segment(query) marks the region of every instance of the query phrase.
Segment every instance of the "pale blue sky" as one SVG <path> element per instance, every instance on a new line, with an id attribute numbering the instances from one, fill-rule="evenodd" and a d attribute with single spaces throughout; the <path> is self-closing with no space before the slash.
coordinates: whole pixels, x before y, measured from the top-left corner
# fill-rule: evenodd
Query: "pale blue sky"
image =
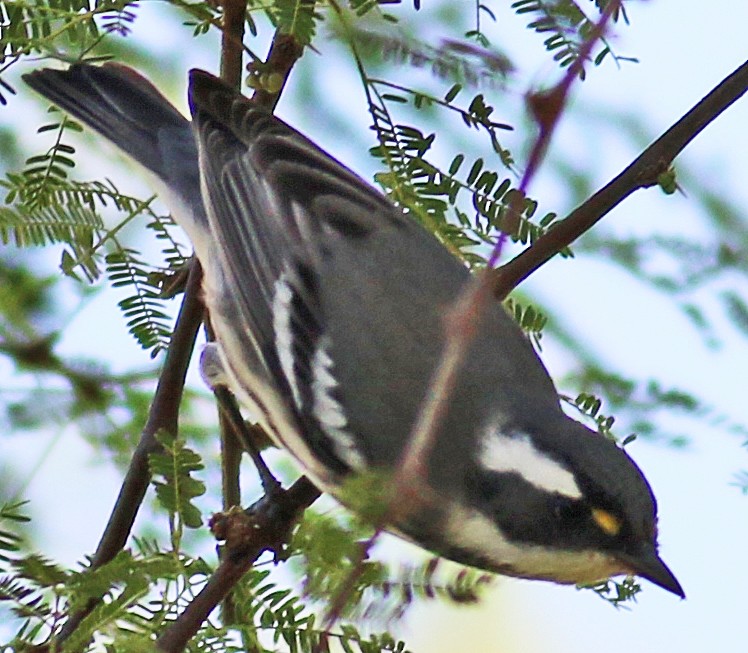
<path id="1" fill-rule="evenodd" d="M 603 649 L 611 653 L 671 651 L 740 650 L 748 642 L 743 595 L 748 578 L 745 549 L 748 538 L 748 499 L 730 484 L 736 471 L 748 468 L 748 456 L 737 438 L 682 420 L 672 428 L 689 430 L 692 446 L 683 452 L 640 441 L 628 450 L 644 470 L 659 498 L 662 554 L 682 583 L 689 598 L 684 602 L 648 584 L 638 603 L 629 611 L 615 611 L 590 593 L 534 582 L 498 579 L 496 596 L 479 611 L 419 607 L 404 624 L 395 627 L 417 653 L 445 651 L 586 653 Z M 526 290 L 553 307 L 564 326 L 582 334 L 587 347 L 631 375 L 647 376 L 647 370 L 708 400 L 736 419 L 748 424 L 745 375 L 748 346 L 724 321 L 718 324 L 725 346 L 709 352 L 681 316 L 655 292 L 632 281 L 611 265 L 583 258 L 573 263 L 555 261 L 528 280 Z M 620 30 L 615 42 L 621 53 L 638 57 L 641 63 L 615 70 L 595 71 L 574 96 L 584 105 L 637 110 L 651 135 L 656 136 L 744 60 L 748 4 L 740 0 L 715 3 L 665 0 L 627 3 L 633 26 Z M 91 551 L 115 497 L 119 478 L 113 470 L 92 465 L 93 453 L 78 445 L 70 427 L 48 437 L 59 439 L 31 480 L 30 495 L 60 518 L 41 521 L 42 540 L 68 563 Z M 744 206 L 748 205 L 748 100 L 742 100 L 699 136 L 678 161 Z M 682 196 L 666 197 L 655 189 L 641 192 L 605 219 L 620 233 L 679 232 L 699 233 L 702 224 L 691 200 Z M 572 122 L 563 124 L 551 148 L 578 151 L 578 165 L 604 184 L 638 153 L 634 147 L 608 133 L 592 141 Z M 68 354 L 106 347 L 113 355 L 113 365 L 129 365 L 139 353 L 119 323 L 104 327 L 108 341 L 101 343 L 102 324 L 80 316 L 72 321 L 63 345 Z M 280 107 L 280 114 L 360 172 L 373 168 L 356 142 L 330 133 L 312 107 L 296 105 L 287 97 Z M 557 74 L 539 50 L 540 37 L 517 29 L 521 21 L 496 2 L 499 21 L 494 37 L 510 52 L 516 51 L 510 39 L 522 39 L 527 58 L 519 62 L 530 83 L 551 82 Z M 569 209 L 563 181 L 549 171 L 541 174 L 531 192 L 550 206 Z M 119 167 L 104 149 L 93 151 L 81 174 L 121 174 L 117 181 L 143 188 L 137 181 L 123 178 Z M 2 440 L 5 457 L 23 450 L 30 467 L 37 463 L 51 440 L 33 442 Z M 547 338 L 543 358 L 554 376 L 561 379 L 570 360 Z M 147 34 L 144 23 L 135 26 L 140 39 L 167 49 L 174 46 L 156 23 Z M 186 51 L 184 69 L 195 66 L 215 69 L 211 52 L 195 47 Z M 319 84 L 332 88 L 354 80 L 346 73 L 330 69 Z M 99 298 L 89 310 L 118 321 L 110 299 Z M 91 530 L 70 526 L 72 505 L 78 505 Z M 594 303 L 568 290 L 584 283 L 596 288 Z M 88 483 L 70 482 L 70 469 L 83 469 Z M 327 61 L 307 54 L 317 74 L 323 73 Z M 183 93 L 183 84 L 174 85 L 173 93 Z M 468 645 L 463 637 L 476 635 Z"/>

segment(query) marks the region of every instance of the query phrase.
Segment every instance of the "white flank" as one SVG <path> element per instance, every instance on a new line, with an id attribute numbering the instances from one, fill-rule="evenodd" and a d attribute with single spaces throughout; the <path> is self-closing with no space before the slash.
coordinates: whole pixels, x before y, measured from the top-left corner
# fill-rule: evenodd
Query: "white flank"
<path id="1" fill-rule="evenodd" d="M 219 344 L 216 342 L 210 342 L 205 344 L 200 355 L 199 364 L 199 369 L 202 380 L 211 390 L 215 390 L 218 386 L 229 386 L 230 382 L 229 376 L 224 368 L 221 356 Z"/>
<path id="2" fill-rule="evenodd" d="M 555 492 L 573 499 L 580 499 L 582 495 L 574 476 L 565 466 L 536 449 L 527 435 L 521 434 L 511 435 L 503 433 L 498 425 L 493 424 L 487 428 L 480 444 L 481 448 L 479 462 L 487 470 L 497 472 L 513 472 L 518 474 L 528 482 L 537 487 L 548 492 Z"/>
<path id="3" fill-rule="evenodd" d="M 312 391 L 314 399 L 313 413 L 324 431 L 332 440 L 337 455 L 352 468 L 359 469 L 365 467 L 365 461 L 356 448 L 353 437 L 345 430 L 347 420 L 342 405 L 333 397 L 332 392 L 338 385 L 332 373 L 333 362 L 328 353 L 329 339 L 322 337 L 312 359 Z"/>
<path id="4" fill-rule="evenodd" d="M 291 304 L 293 296 L 293 291 L 289 284 L 287 275 L 283 273 L 277 280 L 274 286 L 275 290 L 272 308 L 276 350 L 283 373 L 291 389 L 293 399 L 297 407 L 301 408 L 301 397 L 294 369 L 293 344 L 293 335 L 291 325 Z"/>

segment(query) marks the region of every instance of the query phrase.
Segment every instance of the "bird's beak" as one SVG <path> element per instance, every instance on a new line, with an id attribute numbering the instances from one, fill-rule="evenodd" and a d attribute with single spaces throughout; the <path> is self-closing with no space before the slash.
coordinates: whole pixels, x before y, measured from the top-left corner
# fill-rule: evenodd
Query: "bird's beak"
<path id="1" fill-rule="evenodd" d="M 625 554 L 618 557 L 633 573 L 650 581 L 662 588 L 685 599 L 685 593 L 679 582 L 657 553 L 653 545 L 647 544 L 634 554 Z"/>

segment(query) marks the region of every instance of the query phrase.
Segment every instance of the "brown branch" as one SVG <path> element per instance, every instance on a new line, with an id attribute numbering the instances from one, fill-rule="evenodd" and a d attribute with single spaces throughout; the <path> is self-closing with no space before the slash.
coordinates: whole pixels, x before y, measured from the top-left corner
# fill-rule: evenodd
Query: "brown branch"
<path id="1" fill-rule="evenodd" d="M 494 295 L 499 299 L 505 298 L 508 293 L 542 265 L 594 225 L 623 200 L 637 190 L 655 185 L 660 174 L 667 171 L 675 157 L 708 125 L 748 90 L 748 60 L 727 77 L 652 144 L 621 173 L 515 258 L 491 273 Z"/>
<path id="2" fill-rule="evenodd" d="M 221 529 L 226 544 L 221 563 L 200 593 L 196 596 L 173 624 L 167 628 L 157 641 L 157 649 L 170 653 L 182 651 L 214 609 L 229 593 L 265 549 L 278 552 L 279 548 L 287 539 L 291 529 L 301 513 L 319 497 L 320 491 L 303 476 L 287 490 L 273 496 L 268 500 L 263 499 L 245 512 L 230 512 L 220 516 L 219 523 L 213 523 L 214 530 Z"/>
<path id="3" fill-rule="evenodd" d="M 528 188 L 544 158 L 555 130 L 566 106 L 571 88 L 575 80 L 582 77 L 585 63 L 589 60 L 595 43 L 604 36 L 609 20 L 620 8 L 620 2 L 611 1 L 605 8 L 597 22 L 591 30 L 579 53 L 561 80 L 549 91 L 530 94 L 527 98 L 527 105 L 539 129 L 538 135 L 529 154 L 527 163 L 518 188 L 519 193 L 514 193 L 505 213 L 501 226 L 501 232 L 488 261 L 488 267 L 493 268 L 499 260 L 508 235 L 516 234 L 520 225 L 520 216 Z"/>
<path id="4" fill-rule="evenodd" d="M 406 517 L 408 512 L 420 510 L 423 502 L 428 502 L 431 491 L 423 481 L 427 474 L 427 463 L 435 442 L 437 432 L 448 408 L 448 398 L 455 386 L 461 367 L 479 324 L 482 313 L 491 301 L 491 278 L 485 273 L 473 279 L 463 292 L 447 310 L 444 320 L 446 342 L 396 470 L 388 507 L 381 519 L 375 525 L 375 533 L 361 548 L 346 582 L 339 588 L 324 617 L 325 628 L 329 630 L 341 616 L 369 550 L 388 522 L 395 522 Z M 530 154 L 529 161 L 519 187 L 520 191 L 508 209 L 509 216 L 518 215 L 525 190 L 536 173 L 552 136 L 574 80 L 578 78 L 583 65 L 596 41 L 603 35 L 607 22 L 619 3 L 611 1 L 592 31 L 577 60 L 557 86 L 543 97 L 535 95 L 535 117 L 539 125 L 539 133 Z M 489 265 L 498 258 L 506 236 L 502 233 L 490 258 Z M 505 231 L 513 231 L 513 226 L 505 225 Z"/>
<path id="5" fill-rule="evenodd" d="M 223 80 L 237 90 L 240 88 L 242 79 L 243 59 L 243 48 L 244 26 L 247 10 L 247 0 L 223 0 L 222 40 L 221 47 L 220 75 Z"/>
<path id="6" fill-rule="evenodd" d="M 176 434 L 178 427 L 178 415 L 186 374 L 203 313 L 203 307 L 199 296 L 202 273 L 196 258 L 192 265 L 183 300 L 148 417 L 108 522 L 92 560 L 91 567 L 95 569 L 111 561 L 124 546 L 130 534 L 135 518 L 142 503 L 151 477 L 147 457 L 160 448 L 154 434 L 161 430 Z M 72 634 L 97 603 L 96 599 L 91 601 L 81 610 L 70 616 L 56 638 L 57 647 Z"/>
<path id="7" fill-rule="evenodd" d="M 220 62 L 220 75 L 223 80 L 237 91 L 241 89 L 243 65 L 243 48 L 244 28 L 247 10 L 247 0 L 222 0 L 223 12 L 221 31 L 222 36 Z M 222 492 L 222 503 L 224 511 L 241 504 L 241 471 L 242 449 L 234 436 L 232 424 L 218 402 L 218 421 L 220 437 Z M 233 597 L 227 595 L 222 607 L 224 620 L 228 623 L 235 622 L 235 613 Z M 208 341 L 215 341 L 215 335 L 208 320 L 205 329 Z M 236 401 L 232 395 L 226 401 Z M 225 394 L 230 395 L 227 389 Z"/>
<path id="8" fill-rule="evenodd" d="M 303 476 L 289 490 L 283 491 L 272 476 L 247 436 L 237 432 L 244 427 L 235 397 L 227 389 L 218 388 L 215 392 L 219 405 L 219 419 L 221 434 L 223 502 L 226 512 L 217 518 L 240 532 L 239 542 L 228 541 L 221 554 L 221 562 L 205 587 L 158 639 L 157 648 L 164 651 L 182 651 L 217 605 L 223 601 L 225 623 L 233 623 L 235 609 L 230 597 L 231 590 L 265 549 L 279 551 L 289 538 L 291 529 L 301 512 L 318 498 L 321 492 Z M 276 105 L 291 69 L 304 51 L 293 37 L 276 32 L 265 64 L 260 67 L 272 84 L 267 88 L 261 86 L 254 94 L 253 100 L 271 111 Z M 222 0 L 224 11 L 221 69 L 222 78 L 237 89 L 241 82 L 243 21 L 246 13 L 246 0 Z M 262 499 L 245 513 L 232 509 L 239 504 L 239 466 L 242 448 L 253 454 L 266 494 Z M 209 340 L 215 340 L 209 322 L 205 327 Z"/>
<path id="9" fill-rule="evenodd" d="M 271 111 L 276 107 L 293 66 L 303 53 L 303 48 L 293 36 L 276 32 L 265 64 L 259 67 L 261 85 L 256 90 L 252 98 L 255 103 Z"/>
<path id="10" fill-rule="evenodd" d="M 490 301 L 490 277 L 487 273 L 475 279 L 449 309 L 445 318 L 446 343 L 410 437 L 396 476 L 396 487 L 403 491 L 415 484 L 417 490 L 418 478 L 424 478 L 427 461 L 448 403 L 445 399 L 449 397 L 455 385 L 462 362 L 473 339 L 483 311 Z M 516 195 L 509 212 L 519 214 L 517 206 L 538 169 L 567 100 L 573 81 L 578 79 L 593 46 L 603 35 L 612 14 L 619 6 L 619 2 L 610 2 L 602 13 L 581 50 L 580 55 L 557 86 L 547 96 L 543 104 L 544 112 L 535 111 L 535 117 L 539 125 L 539 132 L 533 147 L 519 187 L 521 193 Z M 504 237 L 502 233 L 491 257 L 492 262 L 499 254 Z M 398 498 L 395 505 L 398 510 L 408 509 Z"/>

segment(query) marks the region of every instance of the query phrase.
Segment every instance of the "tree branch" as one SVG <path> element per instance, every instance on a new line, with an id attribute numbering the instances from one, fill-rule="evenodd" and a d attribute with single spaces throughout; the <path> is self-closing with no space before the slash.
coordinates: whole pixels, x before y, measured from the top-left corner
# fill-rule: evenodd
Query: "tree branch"
<path id="1" fill-rule="evenodd" d="M 247 0 L 222 0 L 223 11 L 222 24 L 222 37 L 220 61 L 220 77 L 237 91 L 241 88 L 243 65 L 243 48 L 244 26 L 247 9 Z M 218 405 L 218 421 L 220 437 L 222 488 L 222 503 L 224 511 L 241 504 L 241 470 L 242 448 L 234 435 L 232 425 L 225 412 L 221 409 L 219 400 Z M 232 596 L 227 596 L 223 606 L 223 616 L 228 623 L 234 622 L 234 608 Z M 208 319 L 205 329 L 208 341 L 215 341 L 213 328 Z M 226 390 L 226 401 L 232 402 L 238 412 L 235 398 Z"/>
<path id="2" fill-rule="evenodd" d="M 347 582 L 336 594 L 324 617 L 325 628 L 330 628 L 341 616 L 356 577 L 360 574 L 365 556 L 386 525 L 404 519 L 409 512 L 418 512 L 424 503 L 428 503 L 432 491 L 425 482 L 427 465 L 440 426 L 448 409 L 448 399 L 453 390 L 484 311 L 491 301 L 491 280 L 486 271 L 470 281 L 451 306 L 447 307 L 444 317 L 445 344 L 394 474 L 389 504 L 383 516 L 375 525 L 375 532 L 360 550 Z M 525 192 L 540 165 L 564 106 L 573 82 L 579 78 L 582 67 L 594 44 L 603 34 L 609 18 L 620 3 L 610 2 L 586 41 L 578 59 L 555 88 L 543 96 L 537 95 L 534 115 L 540 127 L 519 187 L 520 192 L 507 211 L 509 217 L 489 259 L 489 266 L 498 259 L 507 236 L 511 232 Z"/>
<path id="3" fill-rule="evenodd" d="M 179 410 L 186 374 L 203 313 L 203 307 L 199 297 L 202 274 L 198 261 L 194 259 L 191 268 L 182 303 L 149 414 L 108 522 L 92 560 L 91 567 L 95 569 L 111 561 L 124 546 L 130 534 L 135 518 L 142 503 L 151 477 L 148 462 L 149 455 L 160 449 L 155 434 L 162 429 L 170 433 L 177 433 Z M 81 610 L 70 616 L 56 638 L 57 647 L 72 634 L 97 603 L 96 599 L 91 601 Z"/>
<path id="4" fill-rule="evenodd" d="M 232 623 L 235 617 L 230 592 L 265 549 L 279 551 L 289 538 L 291 529 L 301 513 L 320 496 L 320 491 L 303 476 L 284 492 L 270 474 L 256 451 L 247 448 L 254 456 L 266 495 L 245 513 L 231 509 L 239 504 L 239 465 L 241 457 L 240 438 L 232 431 L 243 428 L 237 400 L 229 390 L 220 388 L 215 391 L 218 400 L 222 450 L 222 477 L 225 513 L 220 513 L 213 519 L 240 533 L 236 542 L 228 540 L 221 554 L 221 562 L 205 587 L 158 640 L 157 649 L 165 651 L 182 651 L 216 606 L 223 601 L 225 623 Z M 261 87 L 256 90 L 252 100 L 271 111 L 278 101 L 292 67 L 304 50 L 293 37 L 276 32 L 265 64 L 261 67 L 266 76 L 273 75 L 270 88 Z M 246 0 L 223 0 L 224 16 L 221 64 L 221 77 L 238 89 L 241 82 L 243 24 L 246 12 Z M 209 340 L 215 339 L 208 321 L 206 328 Z"/>
<path id="5" fill-rule="evenodd" d="M 654 142 L 621 173 L 516 257 L 503 266 L 491 272 L 494 296 L 500 300 L 543 264 L 593 226 L 623 200 L 637 190 L 655 185 L 660 174 L 667 171 L 675 157 L 710 123 L 744 94 L 748 88 L 748 60 L 719 84 L 715 88 Z"/>
<path id="6" fill-rule="evenodd" d="M 221 49 L 220 75 L 223 80 L 237 90 L 240 88 L 242 79 L 244 25 L 247 9 L 247 0 L 223 0 L 222 40 Z"/>
<path id="7" fill-rule="evenodd" d="M 303 53 L 303 48 L 292 35 L 276 32 L 268 54 L 267 61 L 261 67 L 265 79 L 271 82 L 267 88 L 261 85 L 255 92 L 252 99 L 257 105 L 272 111 L 276 106 L 293 66 Z"/>
<path id="8" fill-rule="evenodd" d="M 221 563 L 203 589 L 190 603 L 174 623 L 167 628 L 159 638 L 156 645 L 158 650 L 170 653 L 176 653 L 182 651 L 214 609 L 229 593 L 265 550 L 277 551 L 287 539 L 291 529 L 301 513 L 319 497 L 320 491 L 303 476 L 287 490 L 279 494 L 273 494 L 268 500 L 262 499 L 245 512 L 230 512 L 217 516 L 212 525 L 219 538 L 227 540 Z"/>

